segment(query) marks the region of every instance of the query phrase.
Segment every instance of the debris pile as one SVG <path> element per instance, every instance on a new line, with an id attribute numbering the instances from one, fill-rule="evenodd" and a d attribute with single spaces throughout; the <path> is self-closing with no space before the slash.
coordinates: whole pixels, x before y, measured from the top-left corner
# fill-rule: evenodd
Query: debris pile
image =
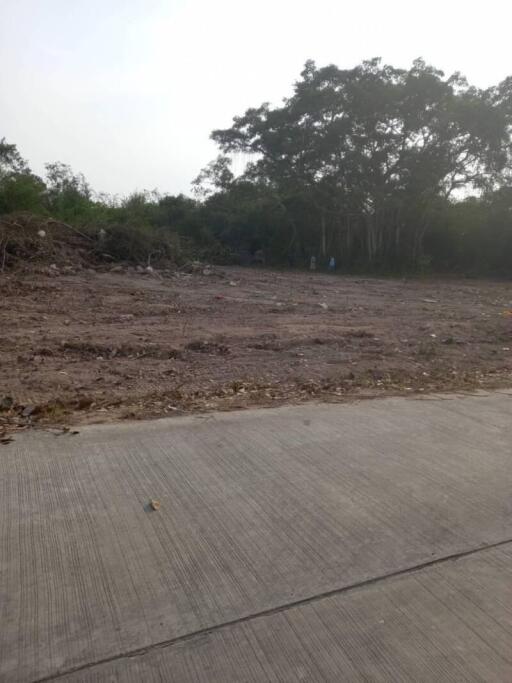
<path id="1" fill-rule="evenodd" d="M 117 248 L 117 228 L 108 229 L 95 227 L 80 229 L 61 221 L 27 212 L 19 212 L 0 216 L 0 273 L 11 271 L 22 273 L 38 272 L 53 277 L 85 271 L 143 275 L 157 279 L 194 275 L 226 277 L 225 272 L 203 260 L 187 260 L 188 252 L 180 249 L 152 250 L 152 245 L 143 243 L 130 254 L 130 248 Z M 152 261 L 158 264 L 156 268 Z"/>
<path id="2" fill-rule="evenodd" d="M 66 224 L 49 218 L 45 218 L 28 213 L 18 213 L 0 217 L 0 273 L 12 268 L 25 269 L 33 269 L 34 265 L 41 266 L 48 275 L 54 276 L 64 272 L 72 272 L 84 268 L 91 258 L 95 250 L 95 243 L 93 239 L 75 228 Z"/>
<path id="3" fill-rule="evenodd" d="M 94 406 L 94 400 L 85 396 L 78 396 L 71 400 L 61 400 L 57 398 L 41 403 L 31 403 L 19 402 L 9 395 L 0 398 L 0 437 L 4 436 L 9 432 L 22 430 L 40 422 L 51 421 L 57 421 L 66 415 L 74 412 L 87 410 Z"/>

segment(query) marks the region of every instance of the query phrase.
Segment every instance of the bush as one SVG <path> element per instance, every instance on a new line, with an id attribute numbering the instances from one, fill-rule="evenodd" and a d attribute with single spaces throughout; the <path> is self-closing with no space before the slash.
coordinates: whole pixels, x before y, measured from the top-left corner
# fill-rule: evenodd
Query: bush
<path id="1" fill-rule="evenodd" d="M 123 224 L 115 223 L 102 228 L 98 228 L 99 239 L 98 244 L 98 251 L 111 257 L 117 261 L 125 261 L 150 264 L 155 262 L 170 261 L 174 262 L 179 259 L 180 251 L 179 238 L 171 232 L 153 228 L 147 225 L 133 224 Z M 100 237 L 103 229 L 104 237 Z"/>

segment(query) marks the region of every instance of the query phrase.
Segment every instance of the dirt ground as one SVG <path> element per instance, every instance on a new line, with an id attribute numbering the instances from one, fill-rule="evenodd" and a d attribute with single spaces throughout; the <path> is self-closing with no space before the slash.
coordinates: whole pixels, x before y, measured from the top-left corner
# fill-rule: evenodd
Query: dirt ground
<path id="1" fill-rule="evenodd" d="M 512 283 L 469 280 L 401 280 L 348 277 L 321 274 L 234 268 L 211 268 L 197 274 L 172 274 L 85 271 L 71 275 L 33 274 L 0 276 L 0 429 L 31 424 L 64 424 L 177 414 L 195 410 L 224 409 L 310 400 L 344 400 L 348 398 L 445 390 L 462 390 L 510 385 L 512 377 Z"/>

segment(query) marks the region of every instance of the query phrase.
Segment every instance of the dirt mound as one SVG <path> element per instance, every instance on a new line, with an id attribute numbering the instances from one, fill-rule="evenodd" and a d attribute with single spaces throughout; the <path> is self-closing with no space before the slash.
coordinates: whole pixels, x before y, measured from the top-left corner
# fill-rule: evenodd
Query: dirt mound
<path id="1" fill-rule="evenodd" d="M 95 250 L 95 239 L 66 224 L 52 219 L 33 215 L 29 213 L 17 213 L 0 217 L 0 273 L 12 268 L 33 270 L 38 265 L 55 272 L 61 269 L 75 270 L 86 266 L 93 258 Z"/>
<path id="2" fill-rule="evenodd" d="M 25 212 L 0 215 L 0 273 L 14 270 L 20 273 L 41 272 L 51 276 L 73 273 L 86 268 L 117 273 L 134 272 L 155 277 L 180 275 L 187 277 L 193 274 L 215 276 L 225 279 L 225 273 L 207 262 L 186 260 L 189 256 L 187 250 L 178 248 L 175 239 L 169 236 L 153 249 L 151 242 L 142 230 L 121 226 L 111 226 L 107 229 L 97 226 L 80 229 L 58 220 Z M 184 260 L 184 265 L 177 266 Z"/>

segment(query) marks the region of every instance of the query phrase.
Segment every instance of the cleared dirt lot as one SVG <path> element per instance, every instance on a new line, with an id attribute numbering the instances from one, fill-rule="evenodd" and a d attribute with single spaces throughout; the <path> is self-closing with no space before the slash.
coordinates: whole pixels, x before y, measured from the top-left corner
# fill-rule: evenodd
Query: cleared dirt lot
<path id="1" fill-rule="evenodd" d="M 93 421 L 165 415 L 203 409 L 225 409 L 318 399 L 339 400 L 357 397 L 509 385 L 512 375 L 512 283 L 468 280 L 409 281 L 223 267 L 194 274 L 168 275 L 88 271 L 57 277 L 42 274 L 0 275 L 0 425 Z"/>

